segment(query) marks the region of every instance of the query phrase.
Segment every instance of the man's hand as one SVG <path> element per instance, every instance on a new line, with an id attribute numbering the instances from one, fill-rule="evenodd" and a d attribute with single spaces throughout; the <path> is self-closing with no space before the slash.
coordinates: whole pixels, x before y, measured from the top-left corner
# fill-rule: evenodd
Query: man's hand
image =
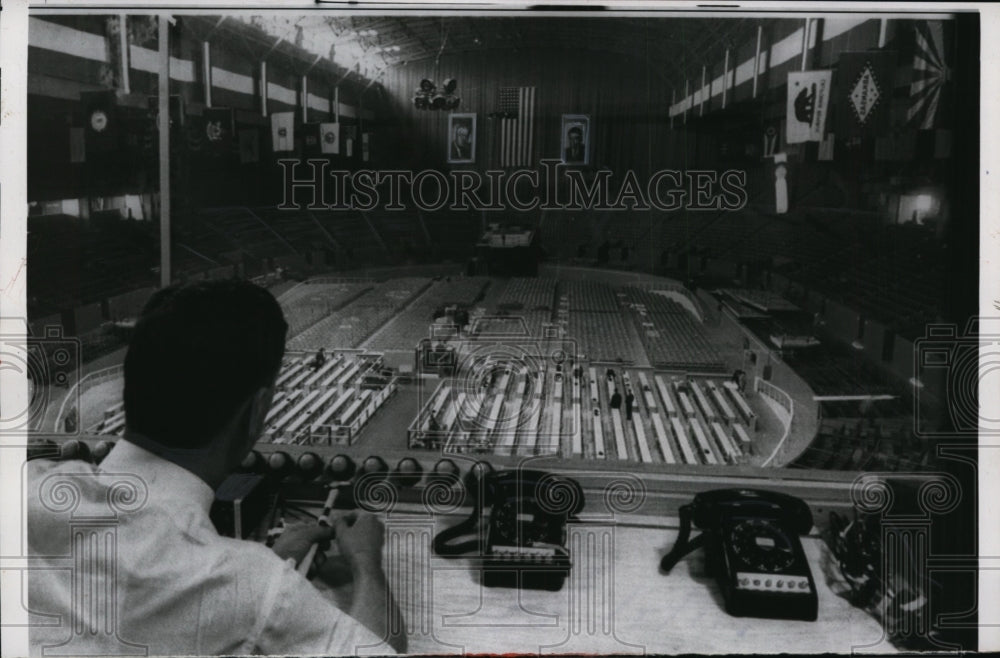
<path id="1" fill-rule="evenodd" d="M 276 540 L 273 546 L 274 552 L 283 559 L 294 558 L 297 564 L 304 558 L 313 544 L 319 543 L 322 552 L 329 543 L 334 533 L 333 528 L 313 523 L 314 524 L 297 524 L 287 526 L 282 533 Z"/>
<path id="2" fill-rule="evenodd" d="M 343 559 L 350 567 L 354 581 L 354 598 L 348 613 L 399 653 L 405 653 L 407 645 L 405 626 L 382 569 L 382 551 L 385 531 L 382 523 L 370 513 L 352 511 L 336 520 L 334 526 L 337 544 Z"/>
<path id="3" fill-rule="evenodd" d="M 347 560 L 353 570 L 358 570 L 373 567 L 381 571 L 382 549 L 384 541 L 384 526 L 373 514 L 353 511 L 336 519 L 334 527 L 336 539 L 340 552 Z"/>

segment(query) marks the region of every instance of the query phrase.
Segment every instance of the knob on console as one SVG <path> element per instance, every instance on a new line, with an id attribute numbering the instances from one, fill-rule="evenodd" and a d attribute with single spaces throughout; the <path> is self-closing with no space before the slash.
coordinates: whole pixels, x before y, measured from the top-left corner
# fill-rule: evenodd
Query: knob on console
<path id="1" fill-rule="evenodd" d="M 293 466 L 293 460 L 287 453 L 279 451 L 270 454 L 267 458 L 267 467 L 270 472 L 276 475 L 281 476 L 288 474 L 291 470 Z"/>
<path id="2" fill-rule="evenodd" d="M 360 470 L 365 474 L 376 473 L 388 473 L 389 469 L 385 461 L 380 457 L 373 455 L 365 459 Z"/>
<path id="3" fill-rule="evenodd" d="M 91 452 L 89 446 L 85 442 L 78 440 L 71 440 L 63 443 L 60 449 L 60 458 L 64 460 L 79 459 L 89 461 L 91 457 Z"/>
<path id="4" fill-rule="evenodd" d="M 465 486 L 467 491 L 472 492 L 476 492 L 480 490 L 481 482 L 490 474 L 494 471 L 493 467 L 487 462 L 483 461 L 476 461 L 465 475 Z"/>
<path id="5" fill-rule="evenodd" d="M 478 461 L 470 468 L 469 475 L 477 480 L 480 480 L 494 471 L 492 465 L 484 461 Z"/>
<path id="6" fill-rule="evenodd" d="M 318 476 L 322 473 L 324 465 L 322 459 L 314 453 L 310 452 L 306 452 L 299 455 L 296 464 L 300 477 L 304 480 L 312 479 Z"/>
<path id="7" fill-rule="evenodd" d="M 92 451 L 92 455 L 95 463 L 100 464 L 115 446 L 115 441 L 103 440 L 97 443 Z"/>
<path id="8" fill-rule="evenodd" d="M 411 457 L 404 457 L 398 462 L 395 472 L 395 479 L 400 486 L 412 487 L 419 483 L 422 476 L 423 469 L 420 463 L 415 459 Z"/>
<path id="9" fill-rule="evenodd" d="M 454 481 L 459 476 L 459 469 L 455 462 L 450 459 L 444 458 L 435 463 L 431 477 L 446 481 Z"/>
<path id="10" fill-rule="evenodd" d="M 265 460 L 259 451 L 253 450 L 245 456 L 240 465 L 239 470 L 243 472 L 256 473 L 262 472 L 265 468 Z"/>
<path id="11" fill-rule="evenodd" d="M 327 468 L 327 472 L 330 478 L 335 481 L 346 481 L 352 478 L 356 471 L 356 466 L 353 460 L 349 456 L 342 454 L 338 454 L 330 459 Z"/>

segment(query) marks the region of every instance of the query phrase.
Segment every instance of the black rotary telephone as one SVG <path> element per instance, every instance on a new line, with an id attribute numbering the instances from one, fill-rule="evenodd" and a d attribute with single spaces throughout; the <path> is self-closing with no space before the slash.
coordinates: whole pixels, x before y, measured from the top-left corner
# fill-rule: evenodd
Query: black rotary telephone
<path id="1" fill-rule="evenodd" d="M 706 550 L 706 569 L 718 582 L 724 596 L 727 612 L 735 616 L 771 617 L 815 621 L 818 605 L 816 589 L 799 537 L 809 532 L 813 524 L 810 509 L 801 499 L 780 493 L 747 489 L 725 489 L 699 493 L 691 503 L 680 508 L 680 529 L 673 549 L 661 559 L 661 569 L 667 572 L 688 553 L 704 545 Z M 704 533 L 689 540 L 692 521 Z"/>
<path id="2" fill-rule="evenodd" d="M 435 552 L 442 557 L 456 557 L 464 555 L 482 558 L 483 585 L 557 591 L 561 588 L 571 567 L 566 525 L 584 506 L 583 491 L 575 480 L 543 471 L 520 469 L 486 473 L 481 480 L 473 481 L 469 487 L 473 509 L 469 518 L 439 533 L 433 543 Z M 488 514 L 488 523 L 484 529 L 481 519 Z"/>

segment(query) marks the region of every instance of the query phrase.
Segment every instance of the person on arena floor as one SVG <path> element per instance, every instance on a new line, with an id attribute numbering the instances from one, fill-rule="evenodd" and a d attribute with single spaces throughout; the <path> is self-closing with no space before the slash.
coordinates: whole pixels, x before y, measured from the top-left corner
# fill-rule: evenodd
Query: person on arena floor
<path id="1" fill-rule="evenodd" d="M 610 405 L 611 409 L 620 409 L 622 402 L 622 397 L 620 393 L 616 387 L 610 400 Z"/>
<path id="2" fill-rule="evenodd" d="M 325 364 L 326 360 L 325 348 L 321 347 L 310 363 L 311 369 L 316 370 L 320 368 Z"/>
<path id="3" fill-rule="evenodd" d="M 240 464 L 261 435 L 284 352 L 287 327 L 280 306 L 269 292 L 248 282 L 231 280 L 167 287 L 153 295 L 138 320 L 124 361 L 126 432 L 103 462 L 32 460 L 28 465 L 28 541 L 32 564 L 28 602 L 31 611 L 57 621 L 30 628 L 31 651 L 36 656 L 57 645 L 69 655 L 104 655 L 141 650 L 150 655 L 316 654 L 333 655 L 404 652 L 407 644 L 382 566 L 383 525 L 371 514 L 348 512 L 335 519 L 332 528 L 317 524 L 288 526 L 270 549 L 265 544 L 220 536 L 209 517 L 215 489 Z M 353 580 L 353 599 L 346 613 L 295 569 L 314 543 L 337 543 L 342 557 L 325 561 L 316 578 L 331 587 L 341 583 L 348 567 Z M 81 547 L 70 539 L 82 518 L 113 520 L 114 548 L 103 548 L 106 537 Z M 91 601 L 81 603 L 76 590 L 90 592 Z M 67 555 L 82 554 L 67 565 Z"/>

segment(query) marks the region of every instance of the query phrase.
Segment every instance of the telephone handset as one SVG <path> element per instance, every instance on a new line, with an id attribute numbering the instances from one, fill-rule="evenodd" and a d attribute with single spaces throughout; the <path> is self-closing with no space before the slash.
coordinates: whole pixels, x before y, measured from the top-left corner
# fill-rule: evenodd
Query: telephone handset
<path id="1" fill-rule="evenodd" d="M 699 493 L 691 503 L 680 508 L 680 527 L 674 547 L 661 561 L 661 567 L 666 573 L 686 554 L 704 545 L 706 552 L 706 569 L 718 582 L 724 596 L 727 612 L 735 616 L 777 617 L 814 621 L 817 616 L 818 601 L 815 584 L 799 538 L 812 528 L 812 515 L 807 505 L 800 499 L 781 493 L 748 489 L 725 489 Z M 692 521 L 703 533 L 689 540 Z"/>
<path id="2" fill-rule="evenodd" d="M 536 589 L 560 590 L 571 566 L 570 554 L 566 547 L 567 535 L 566 524 L 583 508 L 583 492 L 576 480 L 542 471 L 519 469 L 485 474 L 481 481 L 472 481 L 470 488 L 473 509 L 469 518 L 439 533 L 432 542 L 435 552 L 442 557 L 456 557 L 469 554 L 482 560 L 484 584 L 488 586 L 506 586 Z M 488 523 L 484 526 L 482 521 L 488 515 Z M 472 535 L 463 541 L 455 540 Z"/>

